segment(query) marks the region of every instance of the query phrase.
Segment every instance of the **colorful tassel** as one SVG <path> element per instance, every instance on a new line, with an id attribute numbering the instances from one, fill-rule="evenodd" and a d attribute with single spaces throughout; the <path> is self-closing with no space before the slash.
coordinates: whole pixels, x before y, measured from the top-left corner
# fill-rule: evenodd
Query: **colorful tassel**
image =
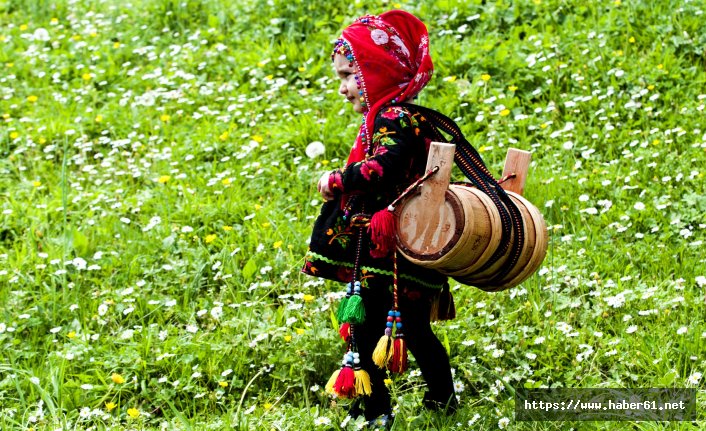
<path id="1" fill-rule="evenodd" d="M 355 375 L 354 371 L 352 367 L 346 365 L 342 367 L 335 382 L 333 386 L 334 391 L 339 397 L 346 398 L 353 398 L 356 396 L 355 383 Z"/>
<path id="2" fill-rule="evenodd" d="M 349 341 L 351 334 L 351 332 L 350 323 L 344 323 L 340 326 L 339 331 L 339 333 L 342 339 L 347 342 Z"/>
<path id="3" fill-rule="evenodd" d="M 405 342 L 402 334 L 398 334 L 395 338 L 393 345 L 393 352 L 392 359 L 390 365 L 390 371 L 397 373 L 404 373 L 408 368 L 408 356 Z"/>
<path id="4" fill-rule="evenodd" d="M 388 314 L 385 332 L 378 342 L 373 352 L 373 362 L 380 368 L 385 368 L 388 364 L 392 356 L 392 332 L 396 314 L 396 310 L 390 310 Z"/>
<path id="5" fill-rule="evenodd" d="M 355 379 L 355 387 L 356 395 L 370 395 L 372 392 L 370 377 L 368 373 L 364 370 L 360 368 L 354 369 Z"/>
<path id="6" fill-rule="evenodd" d="M 325 392 L 330 395 L 337 395 L 334 389 L 335 382 L 337 381 L 339 375 L 341 370 L 339 369 L 335 371 L 334 372 L 330 378 L 325 386 Z"/>
<path id="7" fill-rule="evenodd" d="M 339 322 L 343 322 L 343 318 L 346 308 L 348 302 L 353 293 L 352 283 L 348 282 L 346 286 L 346 296 L 341 299 L 337 312 L 336 317 Z"/>
<path id="8" fill-rule="evenodd" d="M 382 258 L 388 256 L 392 250 L 396 247 L 396 218 L 391 207 L 377 212 L 372 216 L 368 230 L 370 234 L 371 240 L 374 246 L 370 251 L 370 255 L 375 258 Z"/>
<path id="9" fill-rule="evenodd" d="M 365 320 L 365 309 L 360 295 L 361 285 L 359 281 L 355 281 L 352 294 L 349 298 L 345 305 L 346 305 L 341 317 L 340 321 L 355 324 L 362 324 Z"/>

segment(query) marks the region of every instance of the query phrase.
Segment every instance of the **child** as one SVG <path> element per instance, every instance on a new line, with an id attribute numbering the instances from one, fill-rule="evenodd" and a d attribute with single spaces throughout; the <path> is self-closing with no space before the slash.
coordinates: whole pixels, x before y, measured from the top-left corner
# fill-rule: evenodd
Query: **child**
<path id="1" fill-rule="evenodd" d="M 405 11 L 395 10 L 376 16 L 363 16 L 346 28 L 335 46 L 332 58 L 335 70 L 340 80 L 339 92 L 351 103 L 354 111 L 362 115 L 362 124 L 344 168 L 325 173 L 318 182 L 318 189 L 325 201 L 314 227 L 303 271 L 307 274 L 348 283 L 346 296 L 337 317 L 344 322 L 341 332 L 348 345 L 342 368 L 334 373 L 327 387 L 328 392 L 341 397 L 363 396 L 365 419 L 378 424 L 392 424 L 390 393 L 384 383 L 388 371 L 401 372 L 406 368 L 405 345 L 414 356 L 427 385 L 424 406 L 436 409 L 453 409 L 456 405 L 449 359 L 446 350 L 431 330 L 430 320 L 453 317 L 452 305 L 446 275 L 412 264 L 394 251 L 394 225 L 388 224 L 391 213 L 386 209 L 404 190 L 424 174 L 430 142 L 446 140 L 428 119 L 409 104 L 428 82 L 433 72 L 426 26 L 418 19 Z"/>

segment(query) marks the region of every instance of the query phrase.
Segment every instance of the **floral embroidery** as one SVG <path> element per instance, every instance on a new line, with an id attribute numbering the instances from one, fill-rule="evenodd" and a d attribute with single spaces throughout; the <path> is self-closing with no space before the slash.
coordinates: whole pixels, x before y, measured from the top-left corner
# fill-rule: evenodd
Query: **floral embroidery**
<path id="1" fill-rule="evenodd" d="M 371 31 L 371 37 L 376 45 L 383 45 L 389 42 L 389 37 L 387 33 L 383 30 L 379 29 L 375 29 Z"/>
<path id="2" fill-rule="evenodd" d="M 377 161 L 373 159 L 369 159 L 361 163 L 360 171 L 363 176 L 366 180 L 370 181 L 372 173 L 375 173 L 380 178 L 383 174 L 383 169 L 381 165 Z"/>
<path id="3" fill-rule="evenodd" d="M 327 236 L 332 237 L 328 240 L 328 244 L 331 244 L 335 241 L 340 245 L 342 249 L 346 249 L 351 236 L 353 233 L 350 229 L 349 225 L 341 219 L 338 219 L 335 226 L 332 228 L 327 229 L 326 234 Z"/>

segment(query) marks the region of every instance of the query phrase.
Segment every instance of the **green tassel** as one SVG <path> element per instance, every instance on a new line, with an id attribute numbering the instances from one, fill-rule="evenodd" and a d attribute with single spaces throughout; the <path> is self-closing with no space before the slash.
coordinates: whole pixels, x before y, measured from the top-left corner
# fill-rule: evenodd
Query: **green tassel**
<path id="1" fill-rule="evenodd" d="M 343 319 L 345 312 L 347 304 L 350 298 L 346 296 L 341 299 L 337 312 L 336 317 L 339 323 L 342 323 L 346 321 Z"/>
<path id="2" fill-rule="evenodd" d="M 365 310 L 362 302 L 362 298 L 357 294 L 350 297 L 347 302 L 341 319 L 342 322 L 347 322 L 353 324 L 362 324 L 365 320 Z"/>

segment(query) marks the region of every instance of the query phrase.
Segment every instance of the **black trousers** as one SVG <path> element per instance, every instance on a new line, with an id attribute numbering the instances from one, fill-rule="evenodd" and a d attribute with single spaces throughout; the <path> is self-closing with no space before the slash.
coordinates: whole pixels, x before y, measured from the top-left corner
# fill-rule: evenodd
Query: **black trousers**
<path id="1" fill-rule="evenodd" d="M 405 343 L 408 349 L 414 357 L 428 388 L 425 400 L 435 402 L 442 406 L 447 404 L 454 393 L 453 383 L 448 354 L 442 344 L 433 332 L 430 323 L 430 314 L 432 297 L 436 292 L 425 289 L 407 288 L 401 285 L 398 288 L 398 306 L 401 313 Z M 361 365 L 370 375 L 372 387 L 372 395 L 363 397 L 365 418 L 369 420 L 391 412 L 391 399 L 389 391 L 383 382 L 387 377 L 386 369 L 380 369 L 372 360 L 372 354 L 380 338 L 384 333 L 388 312 L 393 306 L 393 297 L 389 286 L 370 286 L 362 289 L 361 294 L 366 313 L 366 322 L 355 327 L 355 339 L 360 355 Z"/>

